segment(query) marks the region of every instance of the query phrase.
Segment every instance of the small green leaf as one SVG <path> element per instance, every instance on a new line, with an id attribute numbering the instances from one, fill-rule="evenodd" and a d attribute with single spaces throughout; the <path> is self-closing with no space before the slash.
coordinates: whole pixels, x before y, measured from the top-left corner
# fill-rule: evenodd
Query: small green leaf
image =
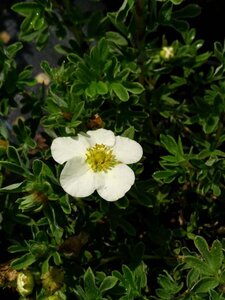
<path id="1" fill-rule="evenodd" d="M 121 34 L 117 32 L 109 31 L 110 32 L 106 32 L 106 36 L 107 40 L 112 42 L 116 44 L 116 45 L 123 46 L 127 46 L 128 42 L 127 44 L 127 41 Z"/>
<path id="2" fill-rule="evenodd" d="M 101 284 L 99 288 L 101 292 L 102 293 L 103 293 L 108 290 L 113 288 L 116 284 L 118 280 L 116 277 L 112 276 L 109 276 L 105 278 L 104 279 Z"/>
<path id="3" fill-rule="evenodd" d="M 27 16 L 31 14 L 36 11 L 39 11 L 43 9 L 43 6 L 34 2 L 21 2 L 14 4 L 11 9 L 19 14 L 23 16 Z"/>
<path id="4" fill-rule="evenodd" d="M 124 82 L 123 85 L 130 93 L 135 94 L 140 94 L 144 91 L 144 87 L 142 86 L 143 85 L 137 82 Z"/>
<path id="5" fill-rule="evenodd" d="M 17 42 L 13 44 L 12 44 L 7 47 L 7 52 L 9 57 L 12 58 L 14 57 L 19 50 L 23 48 L 23 44 L 21 42 Z"/>
<path id="6" fill-rule="evenodd" d="M 22 189 L 26 183 L 24 180 L 23 182 L 17 183 L 12 184 L 5 187 L 0 188 L 0 192 L 5 192 L 10 193 L 10 192 L 14 193 L 21 192 L 22 190 Z"/>
<path id="7" fill-rule="evenodd" d="M 161 134 L 160 136 L 160 140 L 161 144 L 165 147 L 168 152 L 174 155 L 177 155 L 178 149 L 176 148 L 178 148 L 177 144 L 175 140 L 172 136 L 168 135 Z"/>
<path id="8" fill-rule="evenodd" d="M 184 0 L 170 0 L 173 4 L 177 5 L 181 4 Z"/>
<path id="9" fill-rule="evenodd" d="M 205 262 L 196 257 L 187 255 L 189 256 L 185 256 L 184 260 L 189 268 L 192 268 L 197 270 L 200 274 L 205 275 L 214 275 L 213 272 L 208 264 Z"/>
<path id="10" fill-rule="evenodd" d="M 90 267 L 89 267 L 85 273 L 84 276 L 84 289 L 87 299 L 94 299 L 92 300 L 97 299 L 94 297 L 98 297 L 100 294 L 100 293 L 95 283 L 95 277 Z"/>
<path id="11" fill-rule="evenodd" d="M 111 83 L 111 85 L 110 85 L 112 89 L 116 95 L 121 101 L 125 102 L 129 100 L 129 95 L 126 88 L 120 83 Z"/>
<path id="12" fill-rule="evenodd" d="M 219 281 L 214 277 L 206 277 L 201 279 L 200 279 L 192 289 L 192 292 L 199 293 L 207 293 L 211 290 L 218 286 L 219 285 Z"/>
<path id="13" fill-rule="evenodd" d="M 60 205 L 62 209 L 65 214 L 70 214 L 71 212 L 71 208 L 69 200 L 68 194 L 66 194 L 59 199 L 60 201 Z"/>
<path id="14" fill-rule="evenodd" d="M 135 130 L 134 126 L 131 126 L 125 130 L 122 135 L 124 137 L 131 138 L 129 139 L 134 139 Z"/>
<path id="15" fill-rule="evenodd" d="M 41 161 L 37 159 L 33 161 L 33 165 L 32 167 L 34 174 L 36 177 L 40 177 L 42 173 L 43 164 L 42 161 Z"/>
<path id="16" fill-rule="evenodd" d="M 176 170 L 164 170 L 160 171 L 157 171 L 153 173 L 153 178 L 158 181 L 162 181 L 161 180 L 166 183 L 170 183 L 177 177 L 178 173 Z"/>
<path id="17" fill-rule="evenodd" d="M 178 10 L 177 10 L 173 13 L 173 17 L 176 18 L 189 18 L 198 16 L 201 12 L 201 9 L 199 5 L 194 4 L 190 4 L 186 6 Z"/>
<path id="18" fill-rule="evenodd" d="M 216 273 L 218 272 L 222 265 L 223 260 L 224 258 L 222 246 L 220 242 L 221 241 L 215 240 L 212 245 L 210 253 L 211 253 L 211 265 L 213 269 Z"/>
<path id="19" fill-rule="evenodd" d="M 102 81 L 99 81 L 95 83 L 96 87 L 96 90 L 97 94 L 102 95 L 104 95 L 108 93 L 108 87 L 106 83 Z"/>
<path id="20" fill-rule="evenodd" d="M 35 256 L 29 253 L 26 254 L 19 258 L 12 261 L 11 266 L 13 268 L 17 270 L 24 269 L 25 269 L 35 262 L 36 260 Z"/>
<path id="21" fill-rule="evenodd" d="M 209 134 L 215 131 L 218 125 L 219 121 L 219 116 L 209 116 L 205 121 L 204 119 L 203 128 L 204 132 L 207 134 Z"/>
<path id="22" fill-rule="evenodd" d="M 0 165 L 1 165 L 10 171 L 17 174 L 24 176 L 31 175 L 29 171 L 24 169 L 16 164 L 14 163 L 13 163 L 6 161 L 0 161 Z"/>
<path id="23" fill-rule="evenodd" d="M 198 271 L 196 269 L 192 269 L 188 272 L 186 280 L 187 284 L 187 287 L 190 289 L 194 286 L 199 278 L 199 276 L 200 276 Z"/>
<path id="24" fill-rule="evenodd" d="M 211 254 L 210 254 L 208 245 L 206 241 L 203 237 L 199 236 L 196 236 L 194 240 L 194 243 L 197 249 L 198 249 L 202 256 L 204 260 L 208 263 L 210 263 L 211 259 Z"/>

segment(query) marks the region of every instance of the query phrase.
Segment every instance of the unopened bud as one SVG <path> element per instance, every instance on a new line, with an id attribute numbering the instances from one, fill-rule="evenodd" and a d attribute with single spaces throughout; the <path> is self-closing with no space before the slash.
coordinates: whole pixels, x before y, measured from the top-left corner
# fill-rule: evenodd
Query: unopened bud
<path id="1" fill-rule="evenodd" d="M 22 296 L 26 296 L 32 293 L 34 285 L 34 282 L 33 277 L 30 271 L 26 270 L 27 271 L 20 272 L 18 273 L 17 280 L 17 290 L 20 294 Z"/>
<path id="2" fill-rule="evenodd" d="M 170 46 L 171 47 L 165 46 L 164 46 L 160 52 L 161 59 L 162 58 L 165 60 L 169 60 L 174 57 L 174 48 Z"/>

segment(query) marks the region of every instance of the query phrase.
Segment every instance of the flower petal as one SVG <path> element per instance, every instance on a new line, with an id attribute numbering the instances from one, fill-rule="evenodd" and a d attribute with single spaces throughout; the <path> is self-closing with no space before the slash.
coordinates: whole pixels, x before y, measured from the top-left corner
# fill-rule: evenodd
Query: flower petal
<path id="1" fill-rule="evenodd" d="M 107 130 L 102 128 L 100 129 L 89 131 L 87 131 L 87 133 L 90 137 L 91 145 L 93 146 L 96 144 L 103 144 L 110 147 L 114 145 L 115 141 L 115 137 L 114 133 L 110 130 Z"/>
<path id="2" fill-rule="evenodd" d="M 113 148 L 113 152 L 116 156 L 117 159 L 123 163 L 128 164 L 130 164 L 138 162 L 141 158 L 143 154 L 143 150 L 140 144 L 135 141 L 125 137 L 117 136 L 116 135 L 116 140 L 115 144 Z"/>
<path id="3" fill-rule="evenodd" d="M 101 186 L 97 187 L 97 191 L 100 196 L 104 199 L 108 201 L 115 201 L 123 197 L 125 194 L 131 187 L 134 184 L 135 178 L 134 172 L 128 166 L 123 164 L 116 165 L 113 169 L 108 172 L 104 174 L 104 179 Z"/>
<path id="4" fill-rule="evenodd" d="M 87 138 L 81 135 L 72 138 L 70 137 L 59 137 L 53 140 L 51 147 L 51 152 L 53 157 L 55 161 L 61 164 L 71 159 L 71 158 L 80 156 L 84 157 L 86 152 L 86 149 L 90 146 Z"/>
<path id="5" fill-rule="evenodd" d="M 95 190 L 95 178 L 94 173 L 88 166 L 85 162 L 85 160 L 81 158 L 73 158 L 67 162 L 61 173 L 60 178 L 60 182 L 63 189 L 69 194 L 74 197 L 86 197 L 92 194 Z"/>

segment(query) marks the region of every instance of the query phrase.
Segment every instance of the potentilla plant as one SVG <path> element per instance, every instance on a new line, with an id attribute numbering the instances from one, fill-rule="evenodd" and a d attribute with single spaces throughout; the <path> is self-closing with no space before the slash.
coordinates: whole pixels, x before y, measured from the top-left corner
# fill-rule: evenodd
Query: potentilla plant
<path id="1" fill-rule="evenodd" d="M 204 49 L 204 40 L 198 38 L 198 28 L 193 28 L 191 18 L 200 15 L 200 8 L 194 1 L 178 0 L 127 0 L 110 3 L 106 1 L 87 1 L 83 4 L 76 1 L 33 0 L 29 1 L 14 1 L 12 8 L 19 23 L 18 42 L 1 39 L 0 52 L 0 243 L 1 250 L 0 265 L 0 299 L 59 300 L 73 299 L 88 300 L 133 300 L 137 299 L 182 300 L 197 299 L 224 300 L 225 265 L 224 252 L 224 180 L 225 168 L 224 133 L 225 97 L 224 73 L 225 55 L 224 46 L 215 40 L 213 49 Z M 22 64 L 27 47 L 32 43 L 40 52 L 54 42 L 58 58 L 53 66 L 44 55 L 40 65 L 41 72 L 34 70 L 29 66 Z"/>

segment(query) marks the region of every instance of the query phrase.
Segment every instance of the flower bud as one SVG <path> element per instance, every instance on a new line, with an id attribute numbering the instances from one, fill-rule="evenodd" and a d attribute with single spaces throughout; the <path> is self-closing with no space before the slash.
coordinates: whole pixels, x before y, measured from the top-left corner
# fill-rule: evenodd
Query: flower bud
<path id="1" fill-rule="evenodd" d="M 32 293 L 34 285 L 34 282 L 33 277 L 30 271 L 26 270 L 25 271 L 19 272 L 17 278 L 17 290 L 20 294 L 22 296 L 26 296 Z"/>
<path id="2" fill-rule="evenodd" d="M 47 273 L 43 274 L 41 278 L 42 280 L 42 284 L 44 289 L 48 291 L 49 293 L 53 293 L 60 289 L 63 284 L 64 278 L 64 274 L 63 270 L 57 268 L 51 267 Z"/>
<path id="3" fill-rule="evenodd" d="M 160 57 L 165 60 L 169 60 L 174 57 L 174 48 L 172 47 L 164 46 L 160 52 Z"/>

